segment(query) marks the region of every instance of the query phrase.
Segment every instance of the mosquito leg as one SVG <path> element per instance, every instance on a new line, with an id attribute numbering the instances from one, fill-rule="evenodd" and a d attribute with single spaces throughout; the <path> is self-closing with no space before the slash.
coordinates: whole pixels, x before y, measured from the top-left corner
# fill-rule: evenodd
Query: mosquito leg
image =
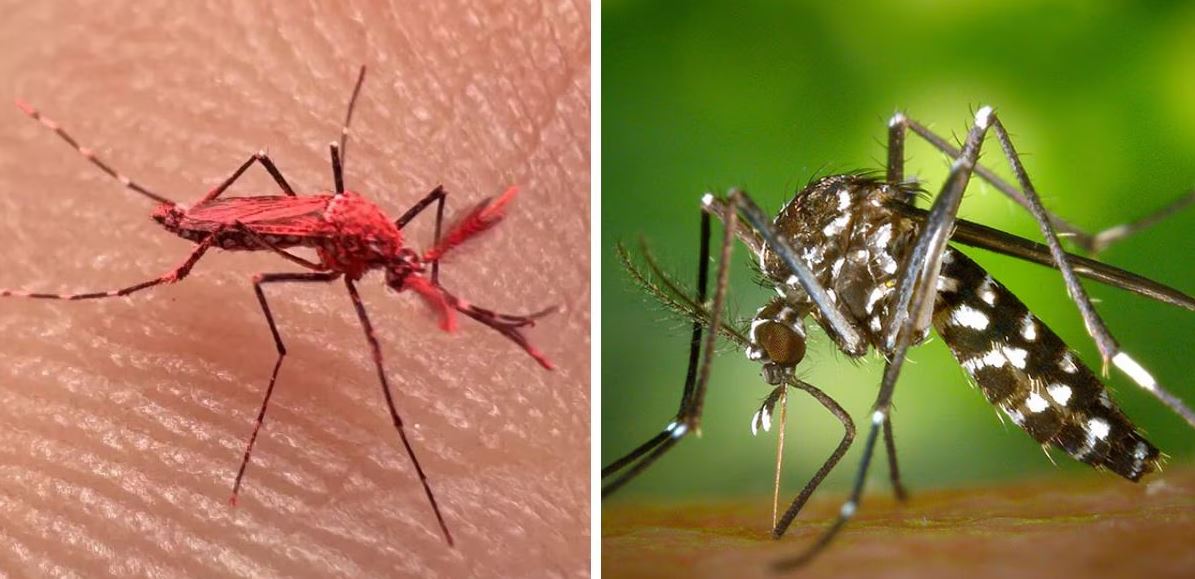
<path id="1" fill-rule="evenodd" d="M 899 189 L 904 180 L 904 156 L 907 127 L 907 120 L 903 113 L 898 112 L 893 115 L 888 124 L 888 157 L 886 171 L 886 181 Z M 883 430 L 886 452 L 888 458 L 890 479 L 893 490 L 898 500 L 903 501 L 907 500 L 907 492 L 901 481 L 891 421 L 886 421 Z M 910 191 L 906 198 L 906 203 L 911 205 L 913 201 L 913 196 Z"/>
<path id="2" fill-rule="evenodd" d="M 905 502 L 908 498 L 908 492 L 902 482 L 898 463 L 891 419 L 884 422 L 883 433 L 888 460 L 890 483 L 892 487 L 894 494 L 898 501 Z"/>
<path id="3" fill-rule="evenodd" d="M 991 107 L 983 107 L 976 113 L 974 125 L 968 133 L 961 155 L 953 163 L 949 174 L 927 217 L 925 228 L 913 248 L 901 276 L 896 294 L 897 300 L 884 334 L 884 351 L 894 352 L 900 333 L 909 333 L 911 338 L 930 327 L 937 278 L 941 269 L 941 260 L 965 190 L 977 162 L 983 139 L 995 118 Z"/>
<path id="4" fill-rule="evenodd" d="M 978 158 L 983 138 L 995 119 L 990 107 L 983 107 L 977 112 L 974 125 L 968 133 L 961 156 L 955 160 L 941 192 L 932 206 L 927 220 L 901 272 L 896 292 L 895 306 L 884 337 L 891 344 L 885 349 L 890 355 L 873 409 L 872 422 L 865 444 L 863 454 L 849 498 L 841 507 L 838 517 L 816 542 L 796 557 L 779 561 L 776 570 L 788 570 L 808 563 L 828 546 L 857 511 L 879 434 L 889 415 L 894 389 L 909 347 L 929 325 L 929 317 L 921 313 L 927 308 L 931 314 L 943 253 L 964 192 Z"/>
<path id="5" fill-rule="evenodd" d="M 349 129 L 356 102 L 365 78 L 366 68 L 363 64 L 359 69 L 359 73 L 346 110 L 344 121 L 342 125 L 339 144 L 341 164 L 346 163 L 347 153 L 347 145 L 349 133 Z"/>
<path id="6" fill-rule="evenodd" d="M 368 342 L 382 388 L 393 423 L 400 436 L 403 445 L 415 468 L 427 497 L 436 517 L 443 535 L 449 545 L 453 545 L 453 540 L 426 476 L 405 431 L 404 424 L 396 408 L 391 390 L 384 369 L 381 349 L 373 328 L 358 292 L 352 280 L 346 277 L 345 283 Z"/>
<path id="7" fill-rule="evenodd" d="M 266 273 L 256 275 L 253 279 L 254 289 L 275 343 L 278 355 L 251 435 L 246 445 L 242 461 L 236 475 L 229 503 L 235 505 L 245 472 L 258 434 L 263 424 L 269 402 L 276 383 L 277 376 L 287 351 L 277 327 L 263 290 L 263 285 L 269 283 L 294 282 L 331 282 L 342 274 L 334 272 L 324 273 Z"/>
<path id="8" fill-rule="evenodd" d="M 441 195 L 438 200 L 436 211 L 436 216 L 434 228 L 434 236 L 433 247 L 437 247 L 440 245 L 446 198 L 446 194 L 441 191 Z M 436 259 L 432 263 L 431 279 L 433 284 L 439 284 L 438 273 L 439 275 L 440 260 Z"/>
<path id="9" fill-rule="evenodd" d="M 437 214 L 442 214 L 442 210 L 447 194 L 443 187 L 439 185 L 426 195 L 396 220 L 395 224 L 398 229 L 403 229 L 413 218 L 417 216 L 433 202 L 438 202 L 439 206 L 437 210 Z"/>
<path id="10" fill-rule="evenodd" d="M 1085 290 L 1079 282 L 1073 267 L 1062 248 L 1057 235 L 1041 202 L 1025 170 L 1006 130 L 999 120 L 993 116 L 993 128 L 1027 201 L 1030 212 L 1038 223 L 1054 261 L 1058 266 L 1070 295 L 1080 311 L 1088 333 L 1094 340 L 1101 354 L 1105 374 L 1110 362 L 1122 371 L 1140 387 L 1153 395 L 1195 428 L 1195 413 L 1178 398 L 1159 385 L 1153 376 L 1123 350 L 1112 336 L 1092 304 Z"/>
<path id="11" fill-rule="evenodd" d="M 296 194 L 269 157 L 265 151 L 259 151 L 244 162 L 226 179 L 219 185 L 204 196 L 199 202 L 200 204 L 212 201 L 222 195 L 254 162 L 260 162 L 273 178 L 285 194 L 292 197 Z"/>
<path id="12" fill-rule="evenodd" d="M 888 157 L 886 179 L 889 184 L 899 187 L 904 179 L 904 153 L 908 120 L 902 112 L 896 112 L 888 123 Z M 891 483 L 898 500 L 903 500 L 907 499 L 907 494 L 900 480 L 899 470 L 893 434 L 890 422 L 885 422 L 884 427 L 885 442 L 889 464 L 889 471 Z M 905 196 L 906 203 L 911 206 L 916 198 L 911 193 Z"/>
<path id="13" fill-rule="evenodd" d="M 404 213 L 395 223 L 398 229 L 403 229 L 408 222 L 418 215 L 433 202 L 437 202 L 434 240 L 433 247 L 438 246 L 440 241 L 444 211 L 447 193 L 441 185 L 437 187 Z M 434 260 L 432 264 L 432 283 L 438 285 L 439 260 Z"/>
<path id="14" fill-rule="evenodd" d="M 1136 274 L 1084 257 L 1068 253 L 1068 259 L 1077 274 L 1101 283 L 1129 291 L 1150 299 L 1189 310 L 1195 312 L 1195 298 L 1175 289 Z M 1057 269 L 1057 265 L 1047 246 L 987 226 L 962 219 L 956 219 L 951 242 L 985 249 L 1029 262 Z M 927 211 L 909 205 L 895 206 L 902 213 L 921 221 L 928 215 Z"/>
<path id="15" fill-rule="evenodd" d="M 1195 202 L 1195 190 L 1188 192 L 1168 205 L 1144 217 L 1132 222 L 1111 227 L 1093 234 L 1086 232 L 1064 220 L 1060 217 L 1047 211 L 1046 215 L 1057 230 L 1068 235 L 1077 246 L 1089 254 L 1097 254 L 1116 242 L 1148 227 L 1185 208 Z M 908 128 L 932 145 L 952 158 L 957 158 L 960 154 L 959 149 L 923 125 L 898 114 L 892 122 Z M 1027 209 L 1033 211 L 1024 191 L 1005 181 L 983 165 L 977 165 L 974 170 L 976 174 L 1000 191 Z"/>
<path id="16" fill-rule="evenodd" d="M 0 290 L 0 297 L 21 297 L 41 299 L 68 300 L 72 301 L 118 297 L 126 296 L 158 285 L 175 283 L 182 280 L 188 275 L 195 264 L 213 245 L 218 235 L 222 230 L 217 230 L 199 242 L 190 255 L 176 268 L 157 278 L 118 289 L 105 291 L 66 294 L 58 293 L 41 293 L 4 289 Z"/>
<path id="17" fill-rule="evenodd" d="M 536 319 L 554 312 L 558 308 L 552 307 L 524 316 L 520 316 L 498 313 L 466 303 L 452 296 L 445 291 L 441 289 L 442 293 L 448 297 L 454 308 L 481 323 L 497 331 L 521 347 L 544 368 L 550 370 L 555 368 L 554 364 L 541 352 L 530 343 L 526 336 L 522 334 L 521 328 L 533 326 Z"/>
<path id="18" fill-rule="evenodd" d="M 627 454 L 604 467 L 602 471 L 602 478 L 610 476 L 671 439 L 679 424 L 679 418 L 688 406 L 695 385 L 700 357 L 704 322 L 695 318 L 691 332 L 689 360 L 681 399 L 678 406 L 676 417 L 665 429 Z M 704 304 L 708 293 L 708 277 L 709 249 L 711 233 L 711 221 L 707 213 L 702 213 L 698 267 L 697 304 Z M 604 487 L 602 491 L 603 497 L 613 492 L 622 485 L 625 481 L 616 486 L 612 484 Z M 628 481 L 631 477 L 622 477 Z"/>
<path id="19" fill-rule="evenodd" d="M 344 194 L 344 184 L 343 171 L 337 143 L 333 142 L 329 146 L 333 172 L 335 191 L 336 196 Z"/>
<path id="20" fill-rule="evenodd" d="M 1195 202 L 1195 190 L 1191 190 L 1166 206 L 1132 222 L 1111 227 L 1098 232 L 1087 243 L 1082 237 L 1078 240 L 1085 251 L 1094 254 L 1098 254 L 1111 245 L 1140 231 L 1150 227 L 1181 211 Z"/>
<path id="21" fill-rule="evenodd" d="M 888 126 L 888 137 L 886 179 L 887 183 L 899 187 L 904 180 L 904 155 L 907 127 L 907 122 L 903 113 L 897 112 L 890 120 Z M 906 196 L 906 202 L 912 203 L 912 195 Z"/>
<path id="22" fill-rule="evenodd" d="M 174 202 L 138 184 L 114 169 L 96 155 L 92 149 L 81 146 L 71 135 L 57 123 L 50 119 L 45 117 L 35 108 L 21 100 L 17 100 L 16 104 L 24 113 L 54 132 L 79 153 L 97 167 L 129 189 L 159 203 L 174 205 Z"/>
<path id="23" fill-rule="evenodd" d="M 667 425 L 665 429 L 624 456 L 602 468 L 602 479 L 622 473 L 602 488 L 602 497 L 610 495 L 642 472 L 687 434 L 691 426 L 686 420 L 695 413 L 699 418 L 701 410 L 699 406 L 694 410 L 694 400 L 697 390 L 705 388 L 703 375 L 708 376 L 708 365 L 701 365 L 704 323 L 700 320 L 694 320 L 690 340 L 690 353 L 682 395 L 675 419 Z M 708 283 L 711 231 L 711 219 L 708 212 L 703 212 L 701 220 L 699 260 L 698 264 L 697 303 L 705 304 L 708 291 Z M 725 297 L 725 288 L 720 285 L 716 287 L 714 302 L 709 310 L 711 332 L 705 338 L 707 352 L 712 355 L 711 346 L 716 342 L 721 308 Z M 733 243 L 736 219 L 732 215 L 725 231 L 721 256 L 729 260 L 730 248 Z M 727 279 L 729 264 L 720 260 L 717 277 L 719 285 Z"/>

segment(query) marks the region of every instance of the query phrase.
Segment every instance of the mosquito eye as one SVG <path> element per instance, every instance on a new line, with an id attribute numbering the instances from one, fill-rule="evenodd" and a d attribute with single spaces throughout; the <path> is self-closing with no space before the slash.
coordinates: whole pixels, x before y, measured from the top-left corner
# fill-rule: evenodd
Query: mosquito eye
<path id="1" fill-rule="evenodd" d="M 754 337 L 758 343 L 765 351 L 769 360 L 778 365 L 791 367 L 797 365 L 804 357 L 806 350 L 805 338 L 784 324 L 773 321 L 768 321 L 757 327 L 754 333 Z"/>

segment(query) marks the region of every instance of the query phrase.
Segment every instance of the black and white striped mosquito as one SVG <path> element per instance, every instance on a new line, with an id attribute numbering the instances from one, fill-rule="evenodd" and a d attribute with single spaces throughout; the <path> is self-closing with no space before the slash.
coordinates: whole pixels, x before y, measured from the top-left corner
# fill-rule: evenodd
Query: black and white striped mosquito
<path id="1" fill-rule="evenodd" d="M 960 150 L 902 113 L 889 122 L 887 171 L 884 178 L 853 174 L 824 177 L 805 187 L 771 220 L 744 192 L 735 190 L 724 197 L 704 195 L 696 300 L 666 276 L 644 246 L 645 273 L 622 247 L 619 254 L 640 286 L 693 321 L 688 370 L 677 416 L 660 433 L 602 470 L 604 497 L 621 487 L 699 427 L 712 359 L 719 335 L 746 348 L 747 357 L 762 364 L 762 376 L 774 388 L 752 420 L 752 429 L 769 426 L 774 406 L 789 387 L 808 392 L 841 421 L 847 433 L 831 456 L 774 524 L 772 535 L 778 539 L 854 439 L 854 424 L 844 410 L 821 390 L 795 377 L 794 370 L 806 354 L 805 318 L 812 317 L 847 356 L 862 357 L 874 348 L 887 360 L 859 467 L 849 496 L 832 525 L 800 555 L 776 563 L 777 569 L 790 569 L 808 562 L 827 546 L 857 510 L 876 443 L 883 432 L 894 490 L 903 498 L 889 414 L 893 392 L 909 348 L 924 341 L 933 327 L 986 398 L 1045 447 L 1057 447 L 1076 459 L 1135 481 L 1159 468 L 1160 453 L 1118 408 L 1097 376 L 1015 296 L 975 262 L 948 245 L 948 241 L 983 248 L 1058 269 L 1101 355 L 1104 374 L 1111 364 L 1195 427 L 1195 414 L 1118 345 L 1097 314 L 1078 275 L 1195 312 L 1195 297 L 1106 264 L 1065 252 L 1059 241 L 1059 231 L 1092 254 L 1195 201 L 1195 191 L 1148 217 L 1091 236 L 1045 210 L 1003 125 L 989 106 L 979 110 Z M 1029 210 L 1041 228 L 1045 245 L 957 218 L 958 209 L 973 172 Z M 724 320 L 730 258 L 736 237 L 751 250 L 765 279 L 779 294 L 756 313 L 748 328 L 738 329 Z M 914 207 L 917 188 L 904 180 L 904 143 L 909 130 L 954 159 L 945 183 L 928 212 Z M 988 130 L 995 134 L 1019 186 L 1008 184 L 976 161 Z M 712 301 L 707 302 L 712 216 L 722 220 L 724 228 Z"/>

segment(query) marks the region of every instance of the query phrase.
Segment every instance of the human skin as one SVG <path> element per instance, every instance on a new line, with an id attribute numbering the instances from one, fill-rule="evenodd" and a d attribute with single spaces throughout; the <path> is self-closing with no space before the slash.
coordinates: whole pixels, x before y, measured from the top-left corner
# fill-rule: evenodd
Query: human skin
<path id="1" fill-rule="evenodd" d="M 367 344 L 342 282 L 265 287 L 288 353 L 236 507 L 228 505 L 233 480 L 277 354 L 250 282 L 255 273 L 297 271 L 297 267 L 272 254 L 211 251 L 184 281 L 116 299 L 76 302 L 0 298 L 0 570 L 55 576 L 577 576 L 589 571 L 589 7 L 579 2 L 332 3 L 274 4 L 227 1 L 192 4 L 170 2 L 10 3 L 0 24 L 0 96 L 24 98 L 132 179 L 170 199 L 194 203 L 257 150 L 265 149 L 300 195 L 324 192 L 332 186 L 327 144 L 336 138 L 358 65 L 369 66 L 346 153 L 345 184 L 396 217 L 439 183 L 449 191 L 447 219 L 516 183 L 521 189 L 501 225 L 463 246 L 442 264 L 443 284 L 470 303 L 513 314 L 560 306 L 527 334 L 558 367 L 547 372 L 503 336 L 462 316 L 459 330 L 446 334 L 420 298 L 387 290 L 376 273 L 357 284 L 377 332 L 399 409 L 457 544 L 448 547 L 388 416 Z M 114 289 L 156 277 L 177 265 L 195 246 L 166 232 L 148 218 L 154 204 L 109 178 L 14 106 L 0 108 L 0 288 L 70 292 Z M 232 196 L 277 195 L 277 185 L 255 166 L 228 191 Z M 427 248 L 435 214 L 426 211 L 403 232 L 410 247 Z"/>

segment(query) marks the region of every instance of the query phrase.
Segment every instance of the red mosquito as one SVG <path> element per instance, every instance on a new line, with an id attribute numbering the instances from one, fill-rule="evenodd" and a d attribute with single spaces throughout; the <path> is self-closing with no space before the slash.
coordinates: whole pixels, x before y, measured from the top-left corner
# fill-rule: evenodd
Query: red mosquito
<path id="1" fill-rule="evenodd" d="M 209 249 L 248 251 L 268 250 L 312 272 L 263 273 L 253 276 L 254 288 L 279 354 L 235 479 L 230 504 L 235 502 L 286 351 L 262 288 L 267 283 L 329 282 L 343 278 L 370 348 L 390 415 L 404 447 L 415 468 L 446 541 L 452 546 L 453 540 L 428 481 L 406 433 L 385 374 L 380 346 L 355 284 L 367 271 L 383 269 L 387 286 L 397 292 L 414 291 L 438 314 L 444 331 L 454 331 L 457 311 L 495 330 L 518 345 L 547 370 L 554 365 L 528 341 L 521 329 L 533 326 L 535 320 L 556 310 L 551 308 L 527 315 L 508 315 L 477 307 L 449 293 L 438 281 L 439 261 L 446 253 L 497 224 L 517 192 L 516 186 L 479 203 L 441 237 L 441 227 L 447 193 L 439 185 L 396 220 L 391 220 L 379 207 L 355 192 L 345 190 L 342 165 L 351 115 L 366 74 L 362 65 L 348 105 L 339 142 L 329 144 L 335 192 L 299 197 L 264 151 L 252 155 L 231 176 L 193 205 L 178 204 L 145 188 L 112 168 L 58 125 L 21 100 L 16 103 L 23 112 L 50 129 L 100 169 L 130 189 L 158 203 L 150 216 L 167 230 L 198 245 L 178 267 L 159 277 L 116 290 L 69 294 L 35 293 L 0 289 L 0 296 L 66 300 L 83 300 L 126 296 L 149 288 L 182 280 Z M 261 163 L 285 195 L 246 197 L 220 197 L 254 162 Z M 404 245 L 402 228 L 434 202 L 436 206 L 435 243 L 422 254 Z M 313 248 L 319 259 L 316 263 L 286 250 L 297 247 Z"/>

